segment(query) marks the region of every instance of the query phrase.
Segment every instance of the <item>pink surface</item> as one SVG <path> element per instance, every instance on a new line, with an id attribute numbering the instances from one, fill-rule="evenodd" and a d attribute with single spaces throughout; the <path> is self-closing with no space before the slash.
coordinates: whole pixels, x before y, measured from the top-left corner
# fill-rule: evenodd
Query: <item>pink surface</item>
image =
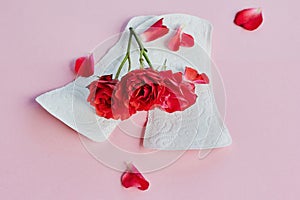
<path id="1" fill-rule="evenodd" d="M 297 0 L 281 1 L 193 1 L 189 0 L 179 1 L 123 1 L 76 0 L 50 1 L 40 1 L 36 0 L 18 1 L 2 1 L 0 13 L 1 37 L 0 41 L 1 87 L 2 92 L 1 107 L 0 174 L 0 199 L 90 199 L 172 199 L 195 199 L 266 200 L 298 199 L 300 194 L 299 187 L 300 183 L 299 116 L 300 109 L 299 60 L 300 33 L 298 8 L 300 4 Z M 208 19 L 214 24 L 213 43 L 213 56 L 223 76 L 227 93 L 227 116 L 226 121 L 233 138 L 233 146 L 216 151 L 202 162 L 196 159 L 197 151 L 188 152 L 174 164 L 166 169 L 145 175 L 151 183 L 151 188 L 145 192 L 124 189 L 120 185 L 120 173 L 103 166 L 89 155 L 83 147 L 77 134 L 44 111 L 33 99 L 41 93 L 63 85 L 73 79 L 73 74 L 69 67 L 71 59 L 82 55 L 112 34 L 117 33 L 128 19 L 136 15 L 162 14 L 175 12 L 186 13 Z M 232 21 L 236 11 L 244 7 L 261 6 L 264 12 L 265 22 L 259 30 L 254 32 L 247 32 L 234 25 Z"/>

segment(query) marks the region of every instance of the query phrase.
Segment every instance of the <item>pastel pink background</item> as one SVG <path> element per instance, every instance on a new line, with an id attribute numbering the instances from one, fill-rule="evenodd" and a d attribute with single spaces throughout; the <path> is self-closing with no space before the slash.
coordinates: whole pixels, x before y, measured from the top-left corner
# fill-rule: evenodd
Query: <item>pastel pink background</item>
<path id="1" fill-rule="evenodd" d="M 300 108 L 299 63 L 300 31 L 299 2 L 295 0 L 279 1 L 269 0 L 263 1 L 251 1 L 167 0 L 135 1 L 65 0 L 58 1 L 32 0 L 12 0 L 1 2 L 0 13 L 1 96 L 0 185 L 0 199 L 30 199 L 34 200 L 61 199 L 99 199 L 135 199 L 144 200 L 157 199 L 254 200 L 266 200 L 299 199 L 300 193 L 300 146 L 299 116 Z M 133 16 L 170 13 L 177 12 L 190 14 L 208 19 L 214 25 L 213 42 L 213 57 L 224 79 L 227 95 L 227 112 L 226 121 L 233 138 L 233 146 L 214 151 L 209 157 L 201 161 L 196 159 L 197 151 L 189 151 L 173 165 L 163 170 L 145 175 L 151 183 L 151 188 L 144 193 L 134 189 L 126 190 L 119 185 L 120 173 L 103 166 L 89 155 L 83 147 L 77 134 L 50 115 L 34 102 L 34 98 L 44 92 L 63 85 L 72 80 L 74 76 L 69 66 L 72 59 L 84 54 L 111 35 L 119 32 L 125 23 Z M 263 26 L 255 32 L 247 32 L 235 26 L 232 22 L 234 15 L 240 8 L 262 6 L 265 19 Z"/>

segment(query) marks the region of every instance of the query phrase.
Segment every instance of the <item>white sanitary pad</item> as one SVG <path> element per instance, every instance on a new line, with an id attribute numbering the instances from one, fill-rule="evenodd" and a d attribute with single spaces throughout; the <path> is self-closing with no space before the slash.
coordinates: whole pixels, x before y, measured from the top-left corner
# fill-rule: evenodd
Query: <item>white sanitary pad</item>
<path id="1" fill-rule="evenodd" d="M 144 137 L 144 146 L 148 148 L 170 150 L 201 149 L 206 149 L 226 146 L 231 144 L 231 137 L 220 116 L 217 108 L 212 90 L 212 82 L 208 85 L 196 85 L 196 92 L 198 96 L 197 101 L 194 105 L 182 112 L 167 113 L 157 109 L 150 111 L 148 115 L 148 121 Z M 212 64 L 210 59 L 211 45 L 211 24 L 205 20 L 193 16 L 178 14 L 170 14 L 161 16 L 145 16 L 135 17 L 129 21 L 126 27 L 126 31 L 120 35 L 120 39 L 101 59 L 97 52 L 101 46 L 98 46 L 93 52 L 96 62 L 95 71 L 95 75 L 99 75 L 115 73 L 126 51 L 128 39 L 128 28 L 133 27 L 139 34 L 163 16 L 165 25 L 174 30 L 183 24 L 183 31 L 194 36 L 195 42 L 195 46 L 191 48 L 182 48 L 177 52 L 168 51 L 165 44 L 175 31 L 171 31 L 160 39 L 144 44 L 148 50 L 148 55 L 154 65 L 160 65 L 167 59 L 167 66 L 174 71 L 183 71 L 186 65 L 197 69 L 200 73 L 205 72 L 211 78 L 211 68 Z M 116 120 L 109 120 L 96 115 L 93 106 L 92 108 L 86 100 L 89 92 L 85 87 L 97 77 L 84 78 L 80 77 L 74 81 L 63 87 L 44 94 L 36 98 L 37 102 L 43 106 L 48 112 L 81 134 L 94 141 L 100 142 L 106 140 L 110 133 L 113 131 L 120 121 Z M 133 69 L 138 67 L 138 55 L 137 46 L 133 45 L 131 54 L 132 58 L 132 62 L 137 64 Z M 127 71 L 123 70 L 121 77 Z"/>

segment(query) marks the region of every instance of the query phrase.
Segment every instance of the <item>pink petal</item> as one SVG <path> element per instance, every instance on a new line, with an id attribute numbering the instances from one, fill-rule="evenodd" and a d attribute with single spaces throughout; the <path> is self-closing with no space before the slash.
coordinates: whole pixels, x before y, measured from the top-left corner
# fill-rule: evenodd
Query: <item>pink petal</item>
<path id="1" fill-rule="evenodd" d="M 193 36 L 190 35 L 186 33 L 182 33 L 181 37 L 181 41 L 180 45 L 184 47 L 193 47 L 194 45 L 194 40 Z"/>
<path id="2" fill-rule="evenodd" d="M 133 187 L 135 187 L 141 190 L 147 190 L 149 186 L 149 183 L 142 175 L 132 163 L 128 164 L 128 169 L 122 174 L 121 181 L 122 185 L 126 188 Z"/>
<path id="3" fill-rule="evenodd" d="M 239 11 L 236 15 L 234 21 L 235 24 L 247 30 L 251 31 L 256 29 L 261 25 L 263 21 L 262 12 L 261 8 L 249 8 Z"/>
<path id="4" fill-rule="evenodd" d="M 141 37 L 143 41 L 148 42 L 155 40 L 163 36 L 169 32 L 169 28 L 168 30 L 167 26 L 163 25 L 163 18 L 162 18 L 148 28 L 147 30 L 143 32 L 140 36 Z"/>
<path id="5" fill-rule="evenodd" d="M 182 28 L 180 27 L 179 27 L 176 32 L 174 36 L 172 37 L 168 43 L 168 48 L 173 51 L 178 51 L 181 43 L 181 32 Z"/>
<path id="6" fill-rule="evenodd" d="M 75 65 L 75 72 L 78 76 L 87 77 L 88 77 L 94 74 L 94 59 L 92 54 L 89 54 L 91 55 L 85 57 L 81 57 L 77 59 L 76 58 Z"/>
<path id="7" fill-rule="evenodd" d="M 184 75 L 185 79 L 190 81 L 194 83 L 201 84 L 209 84 L 209 80 L 208 76 L 204 73 L 200 74 L 195 69 L 188 67 L 186 67 L 185 70 Z"/>

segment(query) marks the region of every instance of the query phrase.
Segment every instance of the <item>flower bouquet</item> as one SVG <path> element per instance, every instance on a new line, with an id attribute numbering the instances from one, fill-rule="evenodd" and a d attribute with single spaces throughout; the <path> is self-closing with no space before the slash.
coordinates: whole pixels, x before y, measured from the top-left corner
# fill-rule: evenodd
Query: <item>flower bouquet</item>
<path id="1" fill-rule="evenodd" d="M 90 93 L 87 100 L 95 109 L 98 116 L 110 119 L 119 119 L 123 120 L 127 119 L 138 111 L 148 111 L 157 108 L 166 112 L 171 113 L 178 111 L 182 111 L 188 108 L 196 102 L 197 95 L 195 93 L 195 84 L 209 84 L 209 79 L 205 73 L 199 74 L 196 70 L 186 66 L 184 74 L 181 72 L 175 72 L 166 69 L 167 67 L 165 63 L 155 69 L 151 63 L 150 59 L 147 55 L 147 51 L 135 31 L 130 27 L 130 33 L 128 43 L 127 52 L 118 69 L 115 75 L 112 74 L 99 76 L 98 80 L 93 81 L 88 87 Z M 132 41 L 132 37 L 138 42 L 140 58 L 139 69 L 131 70 L 131 64 L 130 49 Z M 119 75 L 126 61 L 128 65 L 127 73 L 119 80 Z M 79 74 L 85 74 L 86 69 L 81 69 Z M 156 31 L 161 31 L 159 27 Z M 145 66 L 145 60 L 148 66 Z"/>

